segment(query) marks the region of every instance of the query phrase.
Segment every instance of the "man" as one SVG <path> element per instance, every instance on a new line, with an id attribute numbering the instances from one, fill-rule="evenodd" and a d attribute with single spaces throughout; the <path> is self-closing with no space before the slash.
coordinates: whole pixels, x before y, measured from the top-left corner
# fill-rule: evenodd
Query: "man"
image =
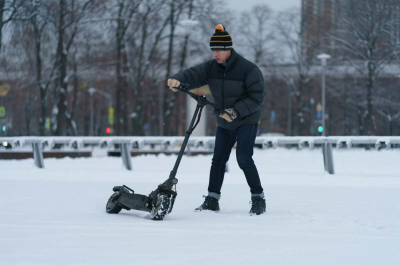
<path id="1" fill-rule="evenodd" d="M 258 122 L 261 117 L 261 106 L 264 102 L 265 92 L 265 86 L 263 76 L 259 68 L 254 64 L 236 53 L 232 46 L 232 39 L 222 24 L 215 26 L 215 32 L 210 39 L 210 47 L 213 52 L 214 59 L 188 69 L 170 77 L 167 83 L 170 89 L 174 91 L 182 83 L 189 84 L 191 88 L 198 88 L 208 85 L 214 99 L 215 104 L 221 109 L 227 111 L 217 117 L 218 128 L 217 126 L 215 146 L 210 173 L 208 192 L 204 202 L 196 211 L 207 210 L 218 211 L 221 192 L 225 171 L 225 166 L 228 160 L 233 146 L 237 141 L 236 153 L 238 164 L 244 173 L 250 188 L 252 205 L 250 213 L 259 215 L 265 212 L 266 207 L 263 190 L 257 169 L 252 158 L 254 144 L 258 128 Z"/>

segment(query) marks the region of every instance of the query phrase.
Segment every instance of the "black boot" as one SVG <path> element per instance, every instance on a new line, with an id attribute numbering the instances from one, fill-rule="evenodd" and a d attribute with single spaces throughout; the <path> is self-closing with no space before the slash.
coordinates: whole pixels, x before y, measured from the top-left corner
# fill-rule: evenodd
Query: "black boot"
<path id="1" fill-rule="evenodd" d="M 204 203 L 202 205 L 195 209 L 195 211 L 210 210 L 215 211 L 219 211 L 219 204 L 218 199 L 215 198 L 210 196 L 202 196 L 206 198 L 205 199 Z"/>
<path id="2" fill-rule="evenodd" d="M 252 206 L 250 211 L 250 215 L 256 214 L 259 215 L 265 212 L 266 210 L 266 203 L 264 198 L 257 196 L 251 198 L 251 202 Z"/>

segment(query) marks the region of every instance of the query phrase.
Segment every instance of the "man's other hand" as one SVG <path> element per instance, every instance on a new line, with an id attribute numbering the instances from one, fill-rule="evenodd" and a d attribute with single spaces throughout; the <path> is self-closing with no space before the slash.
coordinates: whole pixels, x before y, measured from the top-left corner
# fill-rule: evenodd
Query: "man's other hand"
<path id="1" fill-rule="evenodd" d="M 225 112 L 227 112 L 219 115 L 219 116 L 229 122 L 232 122 L 237 116 L 237 115 L 236 111 L 232 108 L 227 108 L 229 109 L 225 109 Z"/>
<path id="2" fill-rule="evenodd" d="M 167 84 L 167 85 L 172 91 L 177 92 L 176 86 L 177 87 L 179 87 L 180 83 L 178 80 L 172 79 L 168 79 Z"/>

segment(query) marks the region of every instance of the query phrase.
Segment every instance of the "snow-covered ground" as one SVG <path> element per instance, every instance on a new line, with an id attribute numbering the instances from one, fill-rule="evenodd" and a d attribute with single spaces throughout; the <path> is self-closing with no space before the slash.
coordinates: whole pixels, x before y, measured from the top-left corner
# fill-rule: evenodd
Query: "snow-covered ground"
<path id="1" fill-rule="evenodd" d="M 173 211 L 163 222 L 150 220 L 147 213 L 135 211 L 123 211 L 116 216 L 105 213 L 105 206 L 114 185 L 126 184 L 140 194 L 148 194 L 167 178 L 177 156 L 143 156 L 131 158 L 134 169 L 131 173 L 123 168 L 121 159 L 102 157 L 79 159 L 45 159 L 45 169 L 38 169 L 33 166 L 33 160 L 0 161 L 0 265 L 55 265 L 59 266 L 104 265 L 275 265 L 400 265 L 400 151 L 333 150 L 336 175 L 331 176 L 323 171 L 321 150 L 257 150 L 254 157 L 260 173 L 265 191 L 267 204 L 267 213 L 260 216 L 249 216 L 250 202 L 249 190 L 244 177 L 235 160 L 235 155 L 233 151 L 224 183 L 219 213 L 207 212 L 194 212 L 194 208 L 200 205 L 207 190 L 210 156 L 184 157 L 178 173 L 178 197 Z"/>

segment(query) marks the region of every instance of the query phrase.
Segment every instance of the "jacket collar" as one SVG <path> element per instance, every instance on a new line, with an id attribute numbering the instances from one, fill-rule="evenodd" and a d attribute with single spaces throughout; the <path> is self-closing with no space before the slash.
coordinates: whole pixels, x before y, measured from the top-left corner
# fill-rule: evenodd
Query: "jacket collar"
<path id="1" fill-rule="evenodd" d="M 224 66 L 226 72 L 230 70 L 235 64 L 239 56 L 234 49 L 233 50 L 232 48 L 230 57 L 226 60 L 226 62 L 222 64 L 218 64 L 219 68 L 222 69 L 223 69 Z"/>

